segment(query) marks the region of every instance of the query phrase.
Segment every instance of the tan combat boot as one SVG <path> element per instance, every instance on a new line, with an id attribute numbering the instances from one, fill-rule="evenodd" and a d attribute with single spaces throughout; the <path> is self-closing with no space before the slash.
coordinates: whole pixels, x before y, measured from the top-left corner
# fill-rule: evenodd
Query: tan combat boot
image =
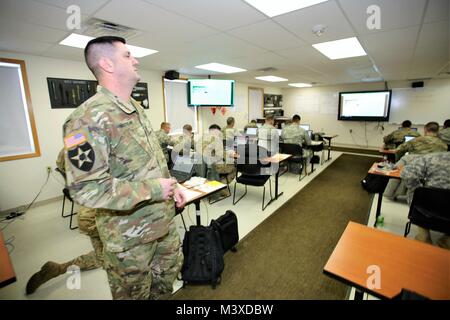
<path id="1" fill-rule="evenodd" d="M 49 280 L 58 276 L 65 273 L 67 268 L 66 268 L 65 264 L 59 264 L 51 261 L 47 261 L 42 267 L 41 270 L 36 273 L 31 277 L 27 283 L 26 290 L 26 295 L 31 294 L 36 291 L 37 288 Z"/>

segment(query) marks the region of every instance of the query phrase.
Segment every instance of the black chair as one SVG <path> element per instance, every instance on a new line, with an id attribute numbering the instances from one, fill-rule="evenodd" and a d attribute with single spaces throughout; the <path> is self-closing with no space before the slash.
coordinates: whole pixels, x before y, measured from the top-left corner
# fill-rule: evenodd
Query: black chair
<path id="1" fill-rule="evenodd" d="M 70 217 L 69 227 L 72 231 L 78 228 L 78 226 L 73 226 L 72 224 L 73 220 L 73 216 L 77 214 L 77 212 L 74 212 L 74 202 L 70 195 L 68 188 L 64 187 L 62 191 L 63 193 L 63 199 L 61 215 L 64 218 Z M 64 212 L 66 199 L 68 199 L 71 203 L 71 209 L 70 214 L 65 215 Z M 58 168 L 54 169 L 63 176 L 65 182 L 66 180 L 66 174 Z"/>
<path id="2" fill-rule="evenodd" d="M 404 234 L 405 238 L 410 232 L 411 223 L 423 228 L 445 233 L 446 234 L 450 234 L 450 189 L 444 189 L 425 187 L 419 187 L 414 192 L 413 198 L 408 215 L 409 221 L 406 225 Z"/>
<path id="3" fill-rule="evenodd" d="M 263 187 L 262 211 L 269 205 L 273 198 L 271 185 L 270 174 L 263 172 L 265 168 L 269 168 L 271 163 L 265 164 L 261 163 L 259 156 L 263 157 L 268 154 L 266 149 L 259 147 L 256 150 L 258 151 L 254 155 L 250 153 L 251 149 L 249 145 L 246 145 L 244 154 L 238 151 L 241 157 L 244 155 L 244 161 L 238 161 L 236 166 L 237 170 L 236 179 L 234 187 L 233 198 L 233 205 L 239 202 L 247 193 L 247 186 L 250 185 L 250 186 Z M 239 199 L 235 200 L 236 196 L 237 183 L 245 185 L 245 192 Z M 269 181 L 270 193 L 270 201 L 264 206 L 265 196 L 265 185 L 267 181 Z"/>
<path id="4" fill-rule="evenodd" d="M 296 163 L 301 165 L 300 171 L 299 174 L 299 181 L 303 180 L 302 173 L 303 169 L 305 169 L 305 176 L 307 175 L 306 168 L 307 164 L 306 163 L 306 158 L 303 157 L 303 148 L 299 144 L 281 143 L 279 144 L 280 148 L 280 152 L 284 154 L 288 154 L 292 155 L 292 157 L 288 159 L 288 165 L 291 163 Z"/>

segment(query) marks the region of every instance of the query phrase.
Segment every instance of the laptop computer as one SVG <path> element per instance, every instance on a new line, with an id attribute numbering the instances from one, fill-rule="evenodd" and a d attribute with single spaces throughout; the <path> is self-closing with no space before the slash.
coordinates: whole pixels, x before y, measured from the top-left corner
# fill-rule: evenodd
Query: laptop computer
<path id="1" fill-rule="evenodd" d="M 256 136 L 257 134 L 257 128 L 248 128 L 246 129 L 246 133 L 247 135 Z"/>
<path id="2" fill-rule="evenodd" d="M 406 135 L 405 138 L 405 140 L 403 141 L 407 142 L 412 140 L 417 137 L 414 136 Z"/>
<path id="3" fill-rule="evenodd" d="M 300 124 L 299 127 L 302 128 L 306 131 L 310 130 L 310 125 L 308 124 Z"/>
<path id="4" fill-rule="evenodd" d="M 194 165 L 193 160 L 189 157 L 181 157 L 181 156 L 177 158 L 173 167 L 170 171 L 171 176 L 175 178 L 176 179 L 178 183 L 182 183 L 188 180 L 192 177 L 194 169 Z"/>

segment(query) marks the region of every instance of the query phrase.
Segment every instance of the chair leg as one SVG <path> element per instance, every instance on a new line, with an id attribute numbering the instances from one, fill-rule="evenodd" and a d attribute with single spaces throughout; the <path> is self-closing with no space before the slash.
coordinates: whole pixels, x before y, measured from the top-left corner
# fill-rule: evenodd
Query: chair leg
<path id="1" fill-rule="evenodd" d="M 408 221 L 405 227 L 404 236 L 404 237 L 408 237 L 406 236 L 408 235 L 410 231 L 411 223 L 412 222 Z"/>
<path id="2" fill-rule="evenodd" d="M 262 211 L 264 211 L 267 206 L 272 202 L 273 198 L 272 191 L 272 187 L 270 177 L 269 179 L 269 185 L 270 199 L 266 205 L 264 207 L 265 193 L 265 184 L 263 187 L 263 194 L 262 207 Z"/>
<path id="3" fill-rule="evenodd" d="M 74 202 L 72 202 L 71 209 L 70 219 L 69 228 L 72 230 L 74 230 L 78 228 L 78 226 L 74 226 L 76 227 L 72 226 L 72 224 L 73 216 L 77 214 L 78 213 L 75 213 L 73 212 L 74 208 Z"/>
<path id="4" fill-rule="evenodd" d="M 184 218 L 182 214 L 182 211 L 180 214 L 184 227 L 185 231 L 188 231 L 186 226 Z"/>
<path id="5" fill-rule="evenodd" d="M 263 212 L 265 208 L 264 204 L 265 196 L 265 184 L 263 187 L 263 191 L 262 206 L 262 210 Z"/>
<path id="6" fill-rule="evenodd" d="M 237 204 L 247 193 L 247 185 L 245 185 L 245 193 L 236 201 L 235 202 L 235 197 L 237 185 L 237 182 L 235 182 L 235 184 L 233 196 L 233 205 Z"/>
<path id="7" fill-rule="evenodd" d="M 63 218 L 70 216 L 68 215 L 64 215 L 65 203 L 66 197 L 67 196 L 63 195 L 63 201 L 61 215 Z"/>

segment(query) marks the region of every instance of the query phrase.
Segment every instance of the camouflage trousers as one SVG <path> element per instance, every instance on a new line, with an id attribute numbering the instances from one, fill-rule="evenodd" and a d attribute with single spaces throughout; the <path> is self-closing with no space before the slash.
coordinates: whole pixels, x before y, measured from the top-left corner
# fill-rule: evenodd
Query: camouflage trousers
<path id="1" fill-rule="evenodd" d="M 112 293 L 113 299 L 131 299 L 140 300 L 149 299 L 156 300 L 168 297 L 172 292 L 173 288 L 173 284 L 181 268 L 183 260 L 183 256 L 180 247 L 180 238 L 173 221 L 169 227 L 169 232 L 164 236 L 152 242 L 136 246 L 124 252 L 113 252 L 103 251 L 104 261 L 104 266 L 107 272 L 110 288 Z"/>
<path id="2" fill-rule="evenodd" d="M 86 254 L 79 256 L 66 264 L 69 265 L 75 265 L 79 267 L 81 271 L 91 270 L 103 267 L 103 246 L 98 233 L 95 222 L 95 216 L 96 212 L 95 209 L 92 209 L 81 206 L 79 206 L 78 213 L 78 223 L 79 231 L 89 236 L 94 250 Z"/>

